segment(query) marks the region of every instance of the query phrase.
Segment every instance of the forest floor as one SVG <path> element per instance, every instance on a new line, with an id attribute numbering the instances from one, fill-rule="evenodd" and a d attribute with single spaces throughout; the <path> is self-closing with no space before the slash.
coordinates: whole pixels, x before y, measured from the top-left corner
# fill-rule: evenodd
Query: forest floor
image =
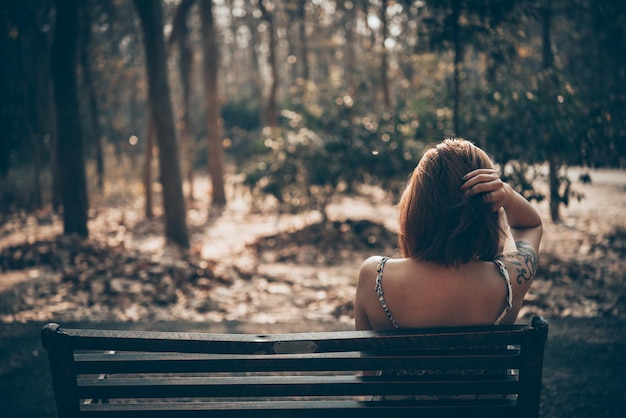
<path id="1" fill-rule="evenodd" d="M 366 190 L 361 196 L 339 199 L 328 208 L 332 223 L 322 225 L 320 213 L 278 215 L 271 207 L 251 209 L 245 194 L 232 188 L 228 205 L 219 211 L 208 211 L 206 179 L 197 179 L 195 193 L 199 199 L 190 206 L 188 220 L 192 245 L 186 252 L 164 242 L 162 222 L 158 216 L 151 220 L 144 220 L 140 187 L 126 183 L 122 175 L 102 193 L 91 193 L 90 240 L 84 241 L 61 236 L 62 220 L 50 212 L 14 215 L 0 219 L 0 402 L 12 416 L 52 416 L 32 402 L 31 396 L 43 397 L 43 405 L 53 405 L 49 376 L 41 370 L 46 364 L 38 340 L 38 328 L 50 321 L 81 326 L 233 332 L 274 332 L 353 329 L 352 314 L 356 275 L 362 260 L 373 254 L 394 255 L 396 213 L 391 201 L 378 190 Z M 561 209 L 562 223 L 550 223 L 546 202 L 536 204 L 545 220 L 539 273 L 520 315 L 520 322 L 537 313 L 545 316 L 551 324 L 544 374 L 542 417 L 620 416 L 626 406 L 626 364 L 622 355 L 626 350 L 626 216 L 626 172 L 617 170 L 590 170 L 592 184 L 578 183 L 579 170 L 569 170 L 575 189 L 585 197 Z"/>

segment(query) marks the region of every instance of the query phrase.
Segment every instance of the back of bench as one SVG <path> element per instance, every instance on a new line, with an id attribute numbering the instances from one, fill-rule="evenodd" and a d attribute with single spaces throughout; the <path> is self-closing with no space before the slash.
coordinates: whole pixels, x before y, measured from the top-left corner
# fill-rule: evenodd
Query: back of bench
<path id="1" fill-rule="evenodd" d="M 544 347 L 549 326 L 542 317 L 534 317 L 530 325 L 464 327 L 376 332 L 372 331 L 326 332 L 264 335 L 65 329 L 50 323 L 42 329 L 42 341 L 48 352 L 59 417 L 96 416 L 176 416 L 247 417 L 338 416 L 348 414 L 362 417 L 419 416 L 538 417 Z"/>

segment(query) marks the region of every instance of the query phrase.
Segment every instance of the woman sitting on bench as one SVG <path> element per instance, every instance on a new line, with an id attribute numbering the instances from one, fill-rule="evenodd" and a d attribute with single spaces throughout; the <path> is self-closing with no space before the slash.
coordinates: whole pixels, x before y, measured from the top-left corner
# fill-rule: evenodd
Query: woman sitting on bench
<path id="1" fill-rule="evenodd" d="M 526 293 L 536 273 L 538 252 L 542 234 L 542 222 L 537 212 L 528 201 L 500 179 L 486 153 L 469 141 L 461 139 L 446 139 L 427 151 L 417 165 L 399 203 L 399 246 L 403 258 L 370 257 L 363 263 L 359 273 L 355 305 L 355 322 L 358 330 L 499 324 L 514 324 Z"/>

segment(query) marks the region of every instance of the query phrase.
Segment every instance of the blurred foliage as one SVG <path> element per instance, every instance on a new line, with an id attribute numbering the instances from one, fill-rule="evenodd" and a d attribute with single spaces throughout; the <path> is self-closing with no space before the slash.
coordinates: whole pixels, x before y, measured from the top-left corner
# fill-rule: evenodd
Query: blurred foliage
<path id="1" fill-rule="evenodd" d="M 282 210 L 293 211 L 316 208 L 327 219 L 326 207 L 334 196 L 341 193 L 358 194 L 359 185 L 368 184 L 379 185 L 396 199 L 405 186 L 407 175 L 413 168 L 423 146 L 412 138 L 414 133 L 410 128 L 405 130 L 401 118 L 386 112 L 381 118 L 371 115 L 363 117 L 353 116 L 351 106 L 338 99 L 335 105 L 318 117 L 308 113 L 300 113 L 285 110 L 282 115 L 287 127 L 272 129 L 266 128 L 261 135 L 266 150 L 246 168 L 244 183 L 254 195 L 271 195 L 280 205 Z"/>
<path id="2" fill-rule="evenodd" d="M 387 2 L 387 35 L 381 34 L 380 1 L 356 0 L 349 2 L 303 0 L 304 7 L 295 9 L 296 1 L 273 0 L 272 29 L 253 1 L 215 2 L 220 48 L 220 95 L 226 156 L 254 193 L 274 196 L 286 209 L 315 207 L 322 211 L 334 194 L 357 192 L 361 184 L 379 185 L 396 198 L 424 146 L 452 134 L 470 139 L 488 151 L 503 169 L 504 175 L 529 197 L 541 200 L 546 194 L 543 172 L 547 151 L 556 153 L 561 188 L 558 195 L 564 204 L 577 196 L 565 179 L 566 166 L 621 167 L 626 160 L 626 2 L 582 0 L 520 0 L 501 2 L 486 0 L 396 0 Z M 0 192 L 1 210 L 12 211 L 46 201 L 51 193 L 41 190 L 39 174 L 27 175 L 19 183 L 14 178 L 40 166 L 41 173 L 52 172 L 55 135 L 46 103 L 48 49 L 54 30 L 54 2 L 50 0 L 0 1 Z M 116 165 L 128 157 L 139 163 L 144 150 L 147 116 L 144 58 L 136 15 L 129 0 L 86 0 L 82 3 L 91 20 L 91 39 L 88 54 L 98 101 L 100 130 L 109 155 L 117 155 Z M 198 60 L 190 73 L 192 89 L 189 121 L 195 148 L 193 165 L 199 170 L 207 169 L 206 122 L 202 84 L 200 19 L 195 5 L 189 15 L 189 43 Z M 272 81 L 268 60 L 269 29 L 277 33 L 279 127 L 264 130 L 267 92 Z M 549 6 L 552 10 L 551 49 L 554 55 L 554 67 L 544 72 L 542 62 L 542 9 Z M 174 45 L 170 52 L 170 77 L 173 103 L 179 109 L 183 90 L 176 70 L 178 51 Z M 94 139 L 87 111 L 82 121 L 88 165 L 92 163 Z M 383 106 L 381 88 L 383 73 L 390 84 L 392 108 Z M 164 2 L 167 34 L 176 9 L 176 2 Z M 457 38 L 461 53 L 457 86 L 454 77 Z M 88 108 L 85 94 L 80 94 L 82 111 Z M 457 108 L 458 130 L 453 124 Z M 137 147 L 128 142 L 135 135 Z M 380 67 L 386 55 L 387 68 Z"/>
<path id="3" fill-rule="evenodd" d="M 540 201 L 546 198 L 546 193 L 536 189 L 538 185 L 547 184 L 547 176 L 539 169 L 548 158 L 547 151 L 550 149 L 559 156 L 559 165 L 582 164 L 579 145 L 583 139 L 578 125 L 584 116 L 584 110 L 580 97 L 576 95 L 569 83 L 559 83 L 557 74 L 540 74 L 537 88 L 524 92 L 501 90 L 484 96 L 485 100 L 479 100 L 485 112 L 493 116 L 484 120 L 484 146 L 502 167 L 503 177 L 528 198 Z M 581 198 L 571 187 L 571 182 L 566 175 L 558 175 L 560 202 L 567 205 L 572 197 Z"/>
<path id="4" fill-rule="evenodd" d="M 227 102 L 222 107 L 222 118 L 224 122 L 224 135 L 229 141 L 226 151 L 233 158 L 238 168 L 257 154 L 264 152 L 262 142 L 253 140 L 254 136 L 253 134 L 259 131 L 261 127 L 261 116 L 259 107 L 251 101 L 240 101 L 238 102 Z"/>

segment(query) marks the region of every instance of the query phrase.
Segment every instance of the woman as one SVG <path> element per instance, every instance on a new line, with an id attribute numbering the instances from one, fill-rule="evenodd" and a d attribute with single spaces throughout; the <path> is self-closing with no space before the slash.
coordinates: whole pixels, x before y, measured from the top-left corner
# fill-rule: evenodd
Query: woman
<path id="1" fill-rule="evenodd" d="M 403 258 L 370 257 L 363 263 L 359 273 L 355 305 L 355 323 L 358 330 L 494 324 L 513 324 L 536 272 L 538 251 L 542 234 L 542 222 L 537 212 L 528 201 L 500 179 L 486 153 L 468 141 L 461 139 L 447 139 L 426 151 L 415 169 L 399 203 L 399 244 Z"/>

